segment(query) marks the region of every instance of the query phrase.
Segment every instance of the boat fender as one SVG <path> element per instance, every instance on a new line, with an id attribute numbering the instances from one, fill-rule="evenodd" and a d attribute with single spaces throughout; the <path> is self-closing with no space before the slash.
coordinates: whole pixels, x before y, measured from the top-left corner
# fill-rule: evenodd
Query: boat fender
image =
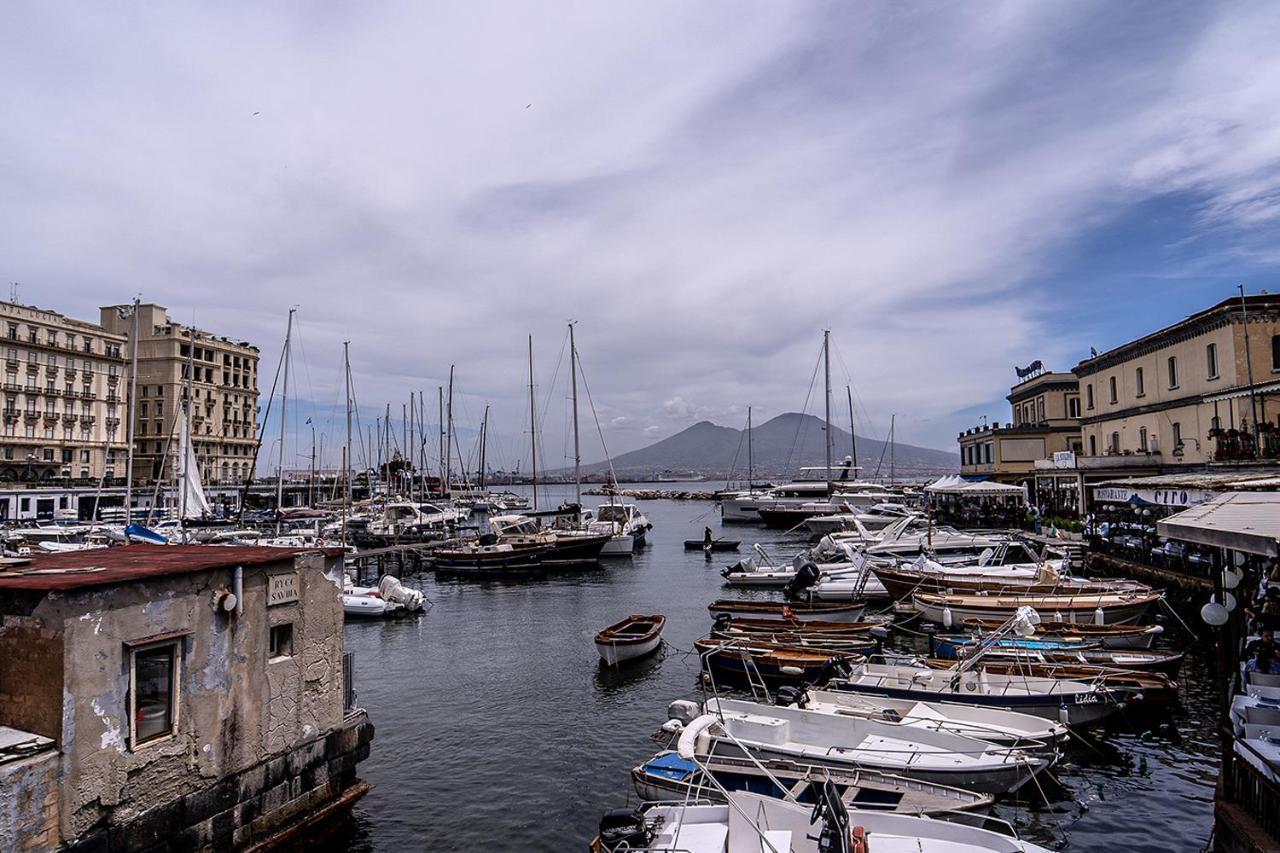
<path id="1" fill-rule="evenodd" d="M 677 743 L 677 752 L 682 759 L 690 760 L 699 754 L 707 754 L 710 744 L 709 728 L 719 722 L 718 716 L 710 714 L 704 714 L 691 721 L 681 733 Z"/>
<path id="2" fill-rule="evenodd" d="M 851 845 L 849 849 L 850 853 L 869 853 L 869 848 L 867 836 L 865 828 L 860 825 L 855 825 L 852 830 L 851 835 Z"/>
<path id="3" fill-rule="evenodd" d="M 805 671 L 800 667 L 785 665 L 779 668 L 781 674 L 794 677 L 802 677 Z"/>
<path id="4" fill-rule="evenodd" d="M 1058 716 L 1059 722 L 1065 725 L 1069 723 L 1069 710 L 1065 703 L 1060 705 L 1058 712 Z"/>
<path id="5" fill-rule="evenodd" d="M 1094 624 L 1102 626 L 1106 624 L 1104 611 L 1100 605 L 1094 612 Z"/>
<path id="6" fill-rule="evenodd" d="M 944 607 L 942 614 L 942 620 L 944 627 L 949 628 L 953 627 L 953 615 L 951 609 L 948 607 Z"/>

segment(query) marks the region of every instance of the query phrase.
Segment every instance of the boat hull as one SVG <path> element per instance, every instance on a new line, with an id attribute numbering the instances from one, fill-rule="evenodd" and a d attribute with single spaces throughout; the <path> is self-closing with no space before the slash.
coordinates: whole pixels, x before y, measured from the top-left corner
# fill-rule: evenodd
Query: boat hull
<path id="1" fill-rule="evenodd" d="M 1000 604 L 997 596 L 991 596 L 993 604 L 985 606 L 973 604 L 953 604 L 940 601 L 923 601 L 918 597 L 912 598 L 914 608 L 925 620 L 945 625 L 944 611 L 951 610 L 951 624 L 959 624 L 967 619 L 1006 620 L 1014 615 L 1018 605 L 1011 606 Z M 1148 612 L 1151 602 L 1145 599 L 1127 604 L 1103 606 L 1103 625 L 1126 625 L 1138 623 Z M 1097 607 L 1077 606 L 1053 610 L 1051 605 L 1043 610 L 1032 602 L 1027 601 L 1045 616 L 1053 616 L 1054 620 L 1087 625 L 1095 624 Z"/>
<path id="2" fill-rule="evenodd" d="M 611 666 L 643 658 L 655 653 L 661 645 L 662 641 L 661 635 L 657 635 L 640 643 L 625 645 L 596 640 L 595 646 L 602 661 Z"/>
<path id="3" fill-rule="evenodd" d="M 1066 696 L 1042 695 L 995 695 L 946 691 L 928 691 L 879 685 L 861 684 L 851 681 L 827 686 L 827 690 L 836 690 L 867 695 L 927 702 L 951 702 L 1011 711 L 1063 722 L 1072 727 L 1088 727 L 1104 720 L 1118 710 L 1118 705 L 1095 693 L 1077 694 Z M 1064 708 L 1066 712 L 1066 721 L 1062 719 Z"/>
<path id="4" fill-rule="evenodd" d="M 855 623 L 861 621 L 867 606 L 863 603 L 840 604 L 814 607 L 801 604 L 787 605 L 785 611 L 782 603 L 760 602 L 734 602 L 730 603 L 718 601 L 709 605 L 708 610 L 714 620 L 726 615 L 731 618 L 738 617 L 757 619 L 775 619 L 781 623 L 803 623 L 813 621 L 819 621 L 843 623 Z"/>

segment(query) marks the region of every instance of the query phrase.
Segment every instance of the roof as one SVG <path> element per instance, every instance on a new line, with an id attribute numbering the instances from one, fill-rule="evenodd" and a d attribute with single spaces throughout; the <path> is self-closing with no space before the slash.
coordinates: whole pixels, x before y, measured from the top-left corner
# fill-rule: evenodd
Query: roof
<path id="1" fill-rule="evenodd" d="M 301 554 L 321 552 L 328 556 L 341 556 L 341 549 L 285 548 L 254 546 L 170 545 L 140 545 L 136 545 L 37 555 L 22 564 L 0 565 L 0 589 L 40 591 L 63 591 L 87 587 L 123 583 L 224 568 L 259 566 L 291 560 Z"/>
<path id="2" fill-rule="evenodd" d="M 1124 486 L 1132 488 L 1174 488 L 1201 489 L 1211 491 L 1234 491 L 1254 489 L 1273 489 L 1280 485 L 1280 477 L 1273 473 L 1260 471 L 1201 472 L 1174 473 L 1143 477 L 1118 478 L 1088 485 L 1092 487 L 1115 486 Z"/>
<path id="3" fill-rule="evenodd" d="M 1272 557 L 1280 555 L 1280 493 L 1230 492 L 1157 522 L 1157 529 L 1160 535 L 1183 541 Z"/>

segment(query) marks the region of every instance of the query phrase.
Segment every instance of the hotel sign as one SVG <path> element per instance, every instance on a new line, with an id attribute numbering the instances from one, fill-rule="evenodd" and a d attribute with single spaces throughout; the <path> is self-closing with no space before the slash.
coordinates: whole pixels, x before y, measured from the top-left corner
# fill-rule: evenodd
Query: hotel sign
<path id="1" fill-rule="evenodd" d="M 299 600 L 298 583 L 297 573 L 280 573 L 268 576 L 268 598 L 267 603 L 268 607 L 295 602 Z"/>

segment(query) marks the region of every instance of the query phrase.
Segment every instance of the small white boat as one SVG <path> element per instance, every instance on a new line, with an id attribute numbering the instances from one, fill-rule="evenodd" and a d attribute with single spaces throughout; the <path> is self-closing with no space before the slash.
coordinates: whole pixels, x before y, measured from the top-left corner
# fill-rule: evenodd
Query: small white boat
<path id="1" fill-rule="evenodd" d="M 615 665 L 647 656 L 657 651 L 662 641 L 661 634 L 666 621 L 662 614 L 650 615 L 634 614 L 598 632 L 595 638 L 595 645 L 602 660 L 609 665 Z"/>
<path id="2" fill-rule="evenodd" d="M 417 612 L 424 608 L 425 596 L 421 591 L 404 587 L 395 576 L 387 575 L 382 577 L 377 587 L 357 587 L 349 583 L 344 583 L 342 597 L 344 614 L 348 616 L 363 617 L 382 617 L 405 613 Z"/>
<path id="3" fill-rule="evenodd" d="M 743 755 L 745 751 L 762 757 L 788 759 L 841 768 L 864 767 L 994 795 L 1015 790 L 1051 765 L 1056 756 L 1006 747 L 944 731 L 911 727 L 858 716 L 845 716 L 793 707 L 764 706 L 748 701 L 713 698 L 706 702 L 706 715 L 715 723 L 705 729 L 706 741 L 699 754 Z M 697 719 L 689 727 L 698 727 Z"/>
<path id="4" fill-rule="evenodd" d="M 820 808 L 746 792 L 730 792 L 727 805 L 698 802 L 648 804 L 640 809 L 609 812 L 601 819 L 599 836 L 591 842 L 592 853 L 782 853 L 833 853 L 837 851 L 858 851 L 862 853 L 1049 853 L 1048 849 L 993 831 L 944 820 L 843 807 L 838 795 L 824 796 Z M 568 845 L 550 844 L 557 849 Z"/>

